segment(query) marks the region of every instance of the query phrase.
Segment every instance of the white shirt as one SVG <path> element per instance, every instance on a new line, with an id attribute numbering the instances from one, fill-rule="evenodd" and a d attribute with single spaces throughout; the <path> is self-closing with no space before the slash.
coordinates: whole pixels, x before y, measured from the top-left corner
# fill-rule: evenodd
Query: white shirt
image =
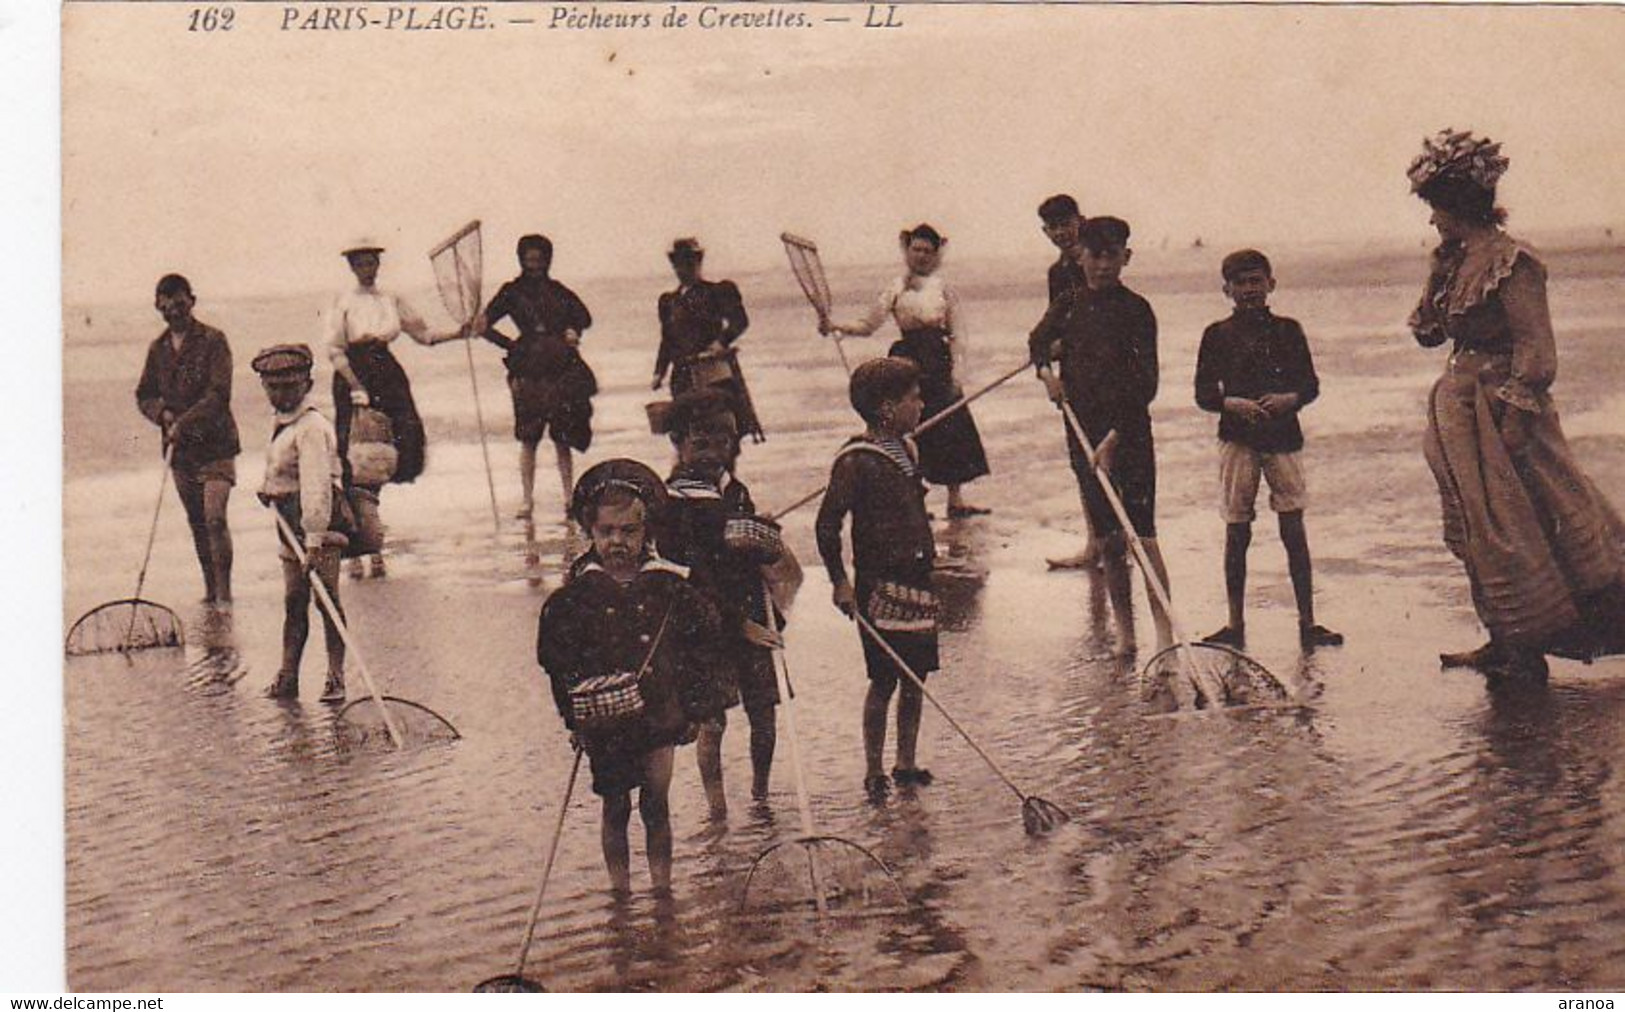
<path id="1" fill-rule="evenodd" d="M 358 286 L 336 297 L 326 319 L 326 342 L 331 350 L 342 352 L 351 344 L 370 342 L 388 343 L 405 332 L 421 343 L 430 344 L 428 327 L 421 316 L 399 295 L 373 287 L 368 289 Z"/>
<path id="2" fill-rule="evenodd" d="M 956 360 L 962 360 L 967 338 L 957 296 L 937 273 L 921 277 L 911 273 L 893 279 L 878 295 L 866 314 L 856 325 L 847 327 L 845 332 L 858 336 L 873 334 L 890 315 L 902 331 L 926 327 L 937 328 L 946 331 Z"/>
<path id="3" fill-rule="evenodd" d="M 331 515 L 333 494 L 341 494 L 342 467 L 338 452 L 338 440 L 333 424 L 321 413 L 307 396 L 293 411 L 276 413 L 277 430 L 266 453 L 266 469 L 260 492 L 267 497 L 278 498 L 297 493 L 300 497 L 301 522 L 307 548 L 317 548 L 328 543 L 327 531 Z"/>

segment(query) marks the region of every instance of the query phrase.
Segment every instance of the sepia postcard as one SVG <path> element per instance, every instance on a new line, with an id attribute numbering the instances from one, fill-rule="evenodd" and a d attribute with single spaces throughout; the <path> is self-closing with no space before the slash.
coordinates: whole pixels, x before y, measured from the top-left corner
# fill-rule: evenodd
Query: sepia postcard
<path id="1" fill-rule="evenodd" d="M 62 773 L 64 985 L 75 992 L 629 991 L 1542 992 L 1577 997 L 1625 989 L 1625 533 L 1625 188 L 1625 10 L 1609 6 L 735 2 L 68 2 L 61 6 L 61 636 L 62 754 L 32 759 Z"/>

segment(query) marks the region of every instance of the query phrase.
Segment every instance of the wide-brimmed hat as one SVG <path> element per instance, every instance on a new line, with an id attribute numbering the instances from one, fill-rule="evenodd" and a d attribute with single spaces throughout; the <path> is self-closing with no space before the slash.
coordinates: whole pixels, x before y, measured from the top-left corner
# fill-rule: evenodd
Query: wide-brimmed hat
<path id="1" fill-rule="evenodd" d="M 656 522 L 666 506 L 667 494 L 665 484 L 653 470 L 641 462 L 628 458 L 613 458 L 590 467 L 578 480 L 571 498 L 570 517 L 583 526 L 587 526 L 587 514 L 605 491 L 611 488 L 623 488 L 645 502 L 647 522 Z"/>
<path id="2" fill-rule="evenodd" d="M 380 243 L 371 237 L 361 237 L 351 241 L 340 253 L 347 258 L 355 254 L 368 252 L 381 253 L 385 251 L 385 247 Z"/>
<path id="3" fill-rule="evenodd" d="M 693 237 L 684 237 L 673 240 L 672 246 L 667 255 L 671 259 L 699 259 L 703 258 L 705 251 L 698 239 Z"/>

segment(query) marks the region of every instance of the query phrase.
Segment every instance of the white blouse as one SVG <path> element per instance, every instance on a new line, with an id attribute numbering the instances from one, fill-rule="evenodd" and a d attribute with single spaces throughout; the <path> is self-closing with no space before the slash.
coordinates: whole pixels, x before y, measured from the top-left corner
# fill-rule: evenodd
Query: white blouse
<path id="1" fill-rule="evenodd" d="M 894 279 L 880 292 L 864 317 L 856 323 L 843 328 L 845 332 L 857 336 L 868 336 L 881 327 L 888 315 L 895 320 L 900 330 L 909 330 L 927 327 L 937 328 L 946 331 L 956 360 L 961 360 L 968 342 L 957 296 L 937 273 L 921 277 L 911 273 Z"/>
<path id="2" fill-rule="evenodd" d="M 430 344 L 428 327 L 422 317 L 401 296 L 375 288 L 358 287 L 337 296 L 326 318 L 326 342 L 330 349 L 341 352 L 350 344 L 373 342 L 389 343 L 404 332 L 423 344 Z"/>

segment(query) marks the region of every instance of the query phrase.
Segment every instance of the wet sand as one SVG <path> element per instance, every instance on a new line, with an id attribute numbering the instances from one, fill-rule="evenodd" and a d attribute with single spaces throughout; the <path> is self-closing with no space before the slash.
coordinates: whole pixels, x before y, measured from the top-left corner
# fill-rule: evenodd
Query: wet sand
<path id="1" fill-rule="evenodd" d="M 1607 989 L 1625 986 L 1625 789 L 1615 774 L 1625 705 L 1625 662 L 1555 663 L 1549 691 L 1492 694 L 1476 674 L 1437 671 L 1436 652 L 1479 642 L 1463 576 L 1440 542 L 1436 494 L 1420 453 L 1424 398 L 1443 356 L 1417 349 L 1402 325 L 1422 278 L 1421 261 L 1352 253 L 1277 257 L 1277 310 L 1306 324 L 1324 393 L 1304 415 L 1314 500 L 1309 516 L 1322 620 L 1349 635 L 1348 647 L 1300 657 L 1283 552 L 1266 511 L 1251 554 L 1249 646 L 1304 705 L 1288 711 L 1148 720 L 1131 670 L 1091 626 L 1086 579 L 1044 571 L 1043 557 L 1073 551 L 1082 525 L 1054 411 L 1024 376 L 975 406 L 995 475 L 970 489 L 993 516 L 939 527 L 939 551 L 962 559 L 932 690 L 1022 784 L 1073 812 L 1074 824 L 1042 841 L 1023 835 L 1017 801 L 933 712 L 925 716 L 921 754 L 938 783 L 875 808 L 862 800 L 858 722 L 864 686 L 857 633 L 830 606 L 806 508 L 785 522 L 809 578 L 792 616 L 788 657 L 819 827 L 870 848 L 895 870 L 910 903 L 903 915 L 834 927 L 737 915 L 744 875 L 759 850 L 800 832 L 784 737 L 768 804 L 750 803 L 744 722 L 736 710 L 724 745 L 732 816 L 726 832 L 709 831 L 691 749 L 681 750 L 673 788 L 677 906 L 651 903 L 634 819 L 634 901 L 611 903 L 597 845 L 597 800 L 578 789 L 529 968 L 552 989 Z M 146 594 L 188 617 L 188 652 L 72 661 L 66 667 L 68 980 L 75 990 L 462 990 L 513 965 L 571 755 L 534 657 L 535 619 L 567 547 L 545 453 L 534 542 L 509 518 L 518 494 L 506 396 L 494 349 L 477 352 L 504 522 L 493 536 L 462 350 L 402 350 L 431 434 L 430 468 L 417 485 L 387 491 L 391 576 L 343 586 L 357 639 L 388 691 L 444 713 L 463 740 L 399 754 L 342 749 L 320 691 L 321 647 L 312 641 L 299 703 L 262 698 L 277 663 L 281 592 L 269 518 L 253 499 L 270 415 L 245 363 L 260 344 L 314 335 L 315 299 L 199 305 L 233 341 L 244 452 L 231 508 L 238 596 L 231 630 L 202 621 L 196 563 L 171 491 Z M 70 314 L 66 358 L 65 619 L 131 590 L 158 478 L 156 445 L 129 393 L 157 319 L 142 305 Z M 1205 256 L 1144 252 L 1127 274 L 1162 320 L 1162 390 L 1155 408 L 1161 536 L 1181 617 L 1195 634 L 1223 621 L 1214 421 L 1190 402 L 1199 330 L 1227 311 Z M 740 473 L 768 509 L 816 488 L 841 437 L 854 428 L 838 363 L 784 276 L 742 284 L 755 321 L 744 358 L 770 441 L 746 447 Z M 1576 452 L 1617 503 L 1625 494 L 1617 346 L 1625 315 L 1618 250 L 1555 255 L 1550 262 L 1562 369 L 1555 393 Z M 579 287 L 599 319 L 587 348 L 602 385 L 592 460 L 628 453 L 664 468 L 670 449 L 642 426 L 658 280 Z M 1040 313 L 1042 259 L 1018 272 L 945 268 L 966 293 L 976 337 L 970 387 L 1020 361 L 1025 331 Z M 836 275 L 838 299 L 855 306 L 870 287 L 852 273 Z M 237 683 L 190 676 L 187 665 L 218 663 Z M 887 336 L 847 347 L 882 354 Z"/>

